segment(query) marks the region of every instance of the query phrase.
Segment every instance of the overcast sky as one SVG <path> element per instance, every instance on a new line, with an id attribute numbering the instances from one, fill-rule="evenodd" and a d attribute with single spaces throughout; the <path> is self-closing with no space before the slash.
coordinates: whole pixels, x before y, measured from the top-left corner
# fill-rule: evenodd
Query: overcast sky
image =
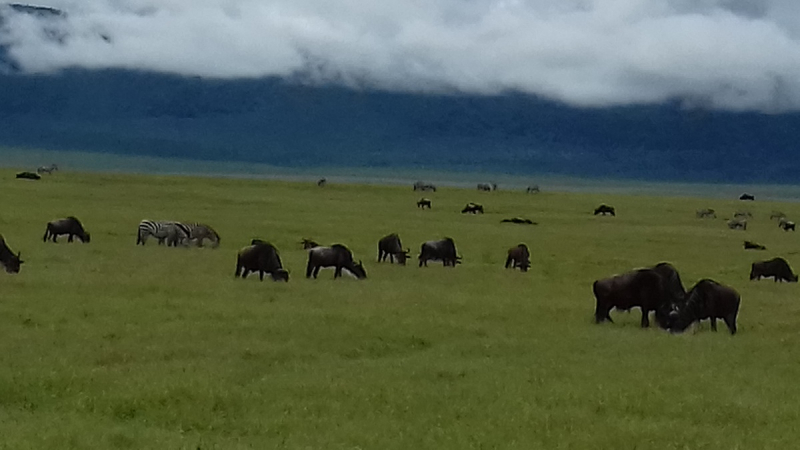
<path id="1" fill-rule="evenodd" d="M 456 91 L 491 94 L 514 89 L 582 106 L 660 102 L 677 97 L 704 107 L 739 110 L 752 109 L 773 112 L 800 109 L 800 0 L 260 0 L 45 0 L 36 4 L 64 9 L 69 16 L 56 26 L 68 36 L 60 45 L 44 37 L 40 19 L 14 13 L 0 36 L 22 68 L 31 72 L 47 72 L 70 66 L 94 68 L 135 68 L 181 74 L 223 78 L 301 75 L 322 82 L 334 81 L 361 87 L 417 91 Z"/>

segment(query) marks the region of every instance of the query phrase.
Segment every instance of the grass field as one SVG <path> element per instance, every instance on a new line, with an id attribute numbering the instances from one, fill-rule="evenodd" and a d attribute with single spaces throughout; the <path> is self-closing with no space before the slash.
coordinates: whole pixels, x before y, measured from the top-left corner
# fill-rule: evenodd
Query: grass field
<path id="1" fill-rule="evenodd" d="M 418 211 L 412 187 L 388 187 L 224 179 L 60 173 L 37 182 L 14 180 L 12 170 L 0 170 L 0 232 L 25 261 L 19 275 L 0 274 L 0 449 L 72 448 L 225 449 L 259 448 L 392 449 L 498 448 L 503 449 L 794 449 L 800 436 L 799 285 L 747 281 L 751 262 L 781 255 L 800 269 L 800 236 L 780 230 L 768 217 L 772 208 L 800 218 L 800 204 L 593 194 L 497 192 L 451 189 L 424 194 L 433 200 L 433 211 Z M 640 313 L 611 312 L 616 324 L 593 325 L 593 280 L 662 261 L 674 263 L 688 287 L 705 276 L 734 287 L 742 296 L 738 335 L 730 336 L 724 326 L 714 334 L 706 322 L 681 336 L 639 327 Z M 134 246 L 137 223 L 143 218 L 206 222 L 223 236 L 218 250 Z M 402 266 L 375 263 L 377 239 L 396 231 L 415 256 L 422 241 L 452 236 L 465 262 L 457 268 Z M 304 278 L 306 255 L 298 243 L 302 237 L 347 245 L 366 265 L 368 280 L 334 279 L 330 268 L 313 281 Z M 290 283 L 233 279 L 236 251 L 256 236 L 276 244 L 291 275 Z M 92 235 L 91 244 L 42 243 L 46 221 L 70 215 L 78 216 Z M 532 270 L 527 273 L 502 269 L 506 250 L 522 241 L 532 249 Z M 729 230 L 721 218 L 742 207 L 755 214 L 746 232 Z M 469 217 L 458 212 L 468 200 L 484 204 L 487 214 Z M 618 217 L 594 217 L 592 211 L 601 201 L 616 206 Z M 501 218 L 523 216 L 539 222 L 535 227 L 500 223 Z M 695 209 L 715 207 L 720 219 L 698 220 Z M 744 238 L 767 245 L 765 253 L 742 250 Z"/>

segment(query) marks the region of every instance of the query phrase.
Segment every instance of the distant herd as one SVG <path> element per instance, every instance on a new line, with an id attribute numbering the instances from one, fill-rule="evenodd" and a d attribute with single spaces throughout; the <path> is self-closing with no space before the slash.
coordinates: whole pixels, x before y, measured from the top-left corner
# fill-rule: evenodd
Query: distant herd
<path id="1" fill-rule="evenodd" d="M 667 330 L 679 333 L 695 322 L 709 318 L 712 330 L 716 331 L 716 320 L 721 319 L 733 335 L 737 330 L 736 322 L 741 298 L 735 290 L 709 279 L 701 279 L 687 293 L 676 269 L 669 263 L 663 262 L 651 267 L 643 268 L 595 281 L 592 287 L 596 302 L 595 322 L 613 321 L 609 313 L 614 309 L 626 311 L 636 306 L 642 311 L 641 327 L 649 327 L 649 313 L 654 311 L 657 324 Z M 138 224 L 136 245 L 145 245 L 149 238 L 157 239 L 158 244 L 176 247 L 194 245 L 200 247 L 208 240 L 214 249 L 220 245 L 220 235 L 207 224 L 170 221 L 154 221 L 146 219 Z M 306 278 L 317 278 L 320 268 L 334 268 L 334 278 L 339 278 L 345 271 L 359 280 L 368 276 L 361 261 L 356 263 L 351 251 L 342 244 L 322 246 L 308 238 L 300 241 L 308 256 Z M 271 243 L 254 238 L 250 244 L 237 252 L 235 277 L 245 278 L 251 273 L 258 273 L 261 281 L 266 273 L 275 281 L 289 281 L 289 273 L 283 266 L 278 250 Z M 419 267 L 427 266 L 428 261 L 441 261 L 443 266 L 453 268 L 462 263 L 453 238 L 446 238 L 422 242 L 418 259 Z M 46 223 L 43 241 L 57 242 L 57 237 L 66 235 L 69 243 L 77 237 L 82 243 L 91 243 L 91 236 L 77 217 L 70 216 Z M 772 278 L 776 281 L 797 282 L 798 278 L 783 257 L 752 263 L 749 279 Z M 410 248 L 404 249 L 397 232 L 379 239 L 377 261 L 405 265 L 410 256 Z M 525 243 L 508 249 L 504 267 L 526 272 L 531 266 L 529 249 Z M 15 254 L 0 234 L 0 262 L 7 273 L 19 273 L 22 262 L 20 251 Z M 728 223 L 728 227 L 745 229 L 750 212 L 738 211 Z M 794 229 L 794 222 L 788 220 L 782 212 L 772 212 L 771 219 L 779 219 L 779 226 L 786 231 Z M 614 207 L 603 204 L 594 210 L 594 215 L 617 215 Z M 714 209 L 701 209 L 696 212 L 696 218 L 717 218 Z M 414 190 L 437 191 L 434 185 L 420 181 L 413 185 Z M 462 212 L 483 213 L 483 205 L 470 202 Z M 745 240 L 744 249 L 765 250 L 764 246 Z M 478 190 L 497 190 L 497 184 L 478 184 Z M 502 222 L 536 224 L 528 219 L 514 218 Z M 431 200 L 423 198 L 416 205 L 421 208 L 431 208 Z M 58 166 L 39 167 L 39 173 L 52 173 Z M 539 186 L 528 187 L 527 192 L 539 192 Z M 740 200 L 754 200 L 749 194 L 742 194 Z M 320 179 L 319 185 L 324 187 L 326 179 Z"/>

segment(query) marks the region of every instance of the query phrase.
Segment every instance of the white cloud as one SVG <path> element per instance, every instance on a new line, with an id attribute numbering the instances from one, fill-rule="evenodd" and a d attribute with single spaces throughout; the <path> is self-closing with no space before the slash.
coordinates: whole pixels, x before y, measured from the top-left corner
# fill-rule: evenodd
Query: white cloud
<path id="1" fill-rule="evenodd" d="M 53 0 L 47 5 L 68 11 L 67 19 L 55 26 L 68 35 L 60 44 L 44 38 L 40 19 L 18 13 L 10 16 L 0 40 L 10 46 L 10 53 L 27 72 L 47 72 L 74 66 L 93 68 L 135 68 L 172 73 L 222 78 L 300 75 L 319 82 L 333 81 L 362 86 L 415 91 L 455 90 L 489 94 L 515 89 L 583 106 L 658 102 L 679 98 L 714 108 L 774 111 L 800 108 L 800 3 L 795 0 L 408 0 L 397 2 L 358 0 Z"/>

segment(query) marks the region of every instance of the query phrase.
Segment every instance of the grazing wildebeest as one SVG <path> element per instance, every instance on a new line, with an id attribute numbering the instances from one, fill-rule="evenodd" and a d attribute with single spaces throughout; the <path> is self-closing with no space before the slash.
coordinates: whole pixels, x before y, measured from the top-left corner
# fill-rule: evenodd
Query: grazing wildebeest
<path id="1" fill-rule="evenodd" d="M 23 179 L 40 180 L 41 178 L 38 174 L 31 172 L 21 172 L 16 174 L 16 178 L 19 179 Z"/>
<path id="2" fill-rule="evenodd" d="M 421 191 L 431 191 L 436 192 L 436 188 L 433 184 L 427 183 L 420 181 L 418 181 L 414 183 L 413 187 L 414 191 L 420 190 Z"/>
<path id="3" fill-rule="evenodd" d="M 654 267 L 639 269 L 619 275 L 595 281 L 593 285 L 593 290 L 596 300 L 595 322 L 600 323 L 606 320 L 613 322 L 609 314 L 612 309 L 627 310 L 638 306 L 642 310 L 641 327 L 649 327 L 649 311 L 655 311 L 657 321 L 662 328 L 667 325 L 669 312 L 676 307 L 682 305 L 686 295 L 685 289 L 675 268 L 668 263 L 660 263 Z"/>
<path id="4" fill-rule="evenodd" d="M 755 200 L 755 197 L 753 195 L 745 193 L 744 193 L 738 198 L 741 200 L 747 200 L 751 201 Z"/>
<path id="5" fill-rule="evenodd" d="M 676 307 L 670 314 L 668 328 L 674 332 L 682 332 L 694 322 L 698 322 L 705 319 L 710 319 L 711 329 L 717 331 L 716 322 L 718 318 L 722 319 L 728 327 L 732 335 L 737 332 L 736 319 L 740 303 L 740 296 L 735 290 L 709 279 L 703 279 L 696 283 L 687 295 L 687 299 L 684 305 Z"/>
<path id="6" fill-rule="evenodd" d="M 37 174 L 41 174 L 46 173 L 50 175 L 51 175 L 53 171 L 57 171 L 59 167 L 55 164 L 51 164 L 50 166 L 41 166 L 37 168 Z"/>
<path id="7" fill-rule="evenodd" d="M 57 242 L 57 236 L 67 234 L 68 236 L 68 242 L 73 242 L 73 237 L 76 236 L 84 243 L 90 243 L 90 234 L 86 232 L 79 220 L 73 216 L 69 216 L 69 217 L 48 222 L 45 232 L 43 236 L 43 241 L 47 241 L 50 237 L 54 243 Z"/>
<path id="8" fill-rule="evenodd" d="M 776 219 L 781 219 L 786 217 L 786 216 L 783 212 L 779 211 L 773 210 L 770 215 L 770 218 L 771 220 Z"/>
<path id="9" fill-rule="evenodd" d="M 432 260 L 441 260 L 444 266 L 454 267 L 461 262 L 461 257 L 457 255 L 456 247 L 452 238 L 447 237 L 443 239 L 435 241 L 429 241 L 425 242 L 421 245 L 421 249 L 419 257 L 419 267 L 427 266 L 427 261 Z"/>
<path id="10" fill-rule="evenodd" d="M 532 186 L 528 186 L 526 190 L 527 193 L 539 193 L 540 191 L 540 189 L 538 185 L 530 185 Z"/>
<path id="11" fill-rule="evenodd" d="M 19 252 L 15 255 L 5 242 L 4 237 L 0 234 L 0 265 L 1 263 L 7 273 L 18 273 L 20 270 L 20 266 L 24 261 L 21 260 L 21 252 Z"/>
<path id="12" fill-rule="evenodd" d="M 482 205 L 476 203 L 470 202 L 462 209 L 461 213 L 468 213 L 475 214 L 479 213 L 483 214 L 484 213 L 484 209 Z"/>
<path id="13" fill-rule="evenodd" d="M 744 210 L 737 210 L 733 215 L 734 218 L 752 218 L 753 216 L 751 212 Z"/>
<path id="14" fill-rule="evenodd" d="M 303 249 L 307 250 L 313 248 L 321 246 L 316 242 L 310 239 L 304 238 L 303 238 L 300 243 L 302 245 Z"/>
<path id="15" fill-rule="evenodd" d="M 507 223 L 524 224 L 535 225 L 538 223 L 530 220 L 531 219 L 526 219 L 518 217 L 513 217 L 515 218 L 505 219 L 501 220 L 501 223 Z"/>
<path id="16" fill-rule="evenodd" d="M 405 265 L 409 255 L 410 249 L 403 250 L 400 239 L 398 234 L 393 233 L 380 239 L 378 243 L 378 262 L 384 262 L 388 255 L 391 263 L 394 263 L 395 257 L 400 265 Z"/>
<path id="17" fill-rule="evenodd" d="M 432 203 L 430 199 L 425 198 L 421 198 L 417 203 L 418 208 L 426 209 L 424 208 L 426 207 L 431 210 Z"/>
<path id="18" fill-rule="evenodd" d="M 787 261 L 779 257 L 771 259 L 771 260 L 753 263 L 751 267 L 750 280 L 756 280 L 762 278 L 766 278 L 773 277 L 775 282 L 781 281 L 792 282 L 798 282 L 798 276 L 793 273 Z"/>
<path id="19" fill-rule="evenodd" d="M 334 279 L 341 277 L 343 268 L 358 279 L 365 279 L 367 275 L 362 263 L 354 264 L 353 257 L 351 251 L 343 245 L 339 244 L 335 244 L 330 247 L 321 247 L 319 246 L 308 249 L 308 262 L 305 276 L 309 279 L 312 275 L 316 279 L 319 272 L 322 267 L 335 267 L 334 275 Z"/>
<path id="20" fill-rule="evenodd" d="M 744 249 L 765 250 L 766 250 L 766 247 L 757 243 L 745 240 L 744 243 Z"/>
<path id="21" fill-rule="evenodd" d="M 326 178 L 322 178 L 318 180 L 317 183 L 318 186 L 321 187 L 325 186 L 327 182 Z"/>
<path id="22" fill-rule="evenodd" d="M 696 217 L 699 218 L 716 218 L 715 210 L 710 208 L 705 208 L 707 209 L 701 209 L 696 211 Z"/>
<path id="23" fill-rule="evenodd" d="M 243 248 L 238 252 L 235 277 L 246 278 L 250 272 L 258 272 L 260 280 L 263 281 L 265 273 L 269 273 L 274 281 L 289 281 L 289 273 L 284 269 L 277 249 L 271 244 L 265 241 L 258 239 L 254 239 L 249 246 Z"/>
<path id="24" fill-rule="evenodd" d="M 530 253 L 526 244 L 522 243 L 509 249 L 507 253 L 507 258 L 505 264 L 505 268 L 519 268 L 522 272 L 526 272 L 530 266 Z"/>
<path id="25" fill-rule="evenodd" d="M 747 221 L 745 218 L 739 217 L 734 217 L 736 218 L 732 219 L 727 222 L 727 226 L 731 229 L 737 229 L 746 230 L 747 228 Z"/>
<path id="26" fill-rule="evenodd" d="M 481 191 L 491 191 L 492 189 L 491 184 L 479 183 L 477 185 L 477 189 Z"/>
<path id="27" fill-rule="evenodd" d="M 790 230 L 795 231 L 795 222 L 789 220 L 784 217 L 782 217 L 779 221 L 778 226 L 784 230 L 784 231 L 788 231 Z"/>
<path id="28" fill-rule="evenodd" d="M 594 215 L 602 214 L 603 215 L 610 214 L 615 217 L 615 208 L 611 206 L 603 204 L 599 205 L 594 211 Z"/>

